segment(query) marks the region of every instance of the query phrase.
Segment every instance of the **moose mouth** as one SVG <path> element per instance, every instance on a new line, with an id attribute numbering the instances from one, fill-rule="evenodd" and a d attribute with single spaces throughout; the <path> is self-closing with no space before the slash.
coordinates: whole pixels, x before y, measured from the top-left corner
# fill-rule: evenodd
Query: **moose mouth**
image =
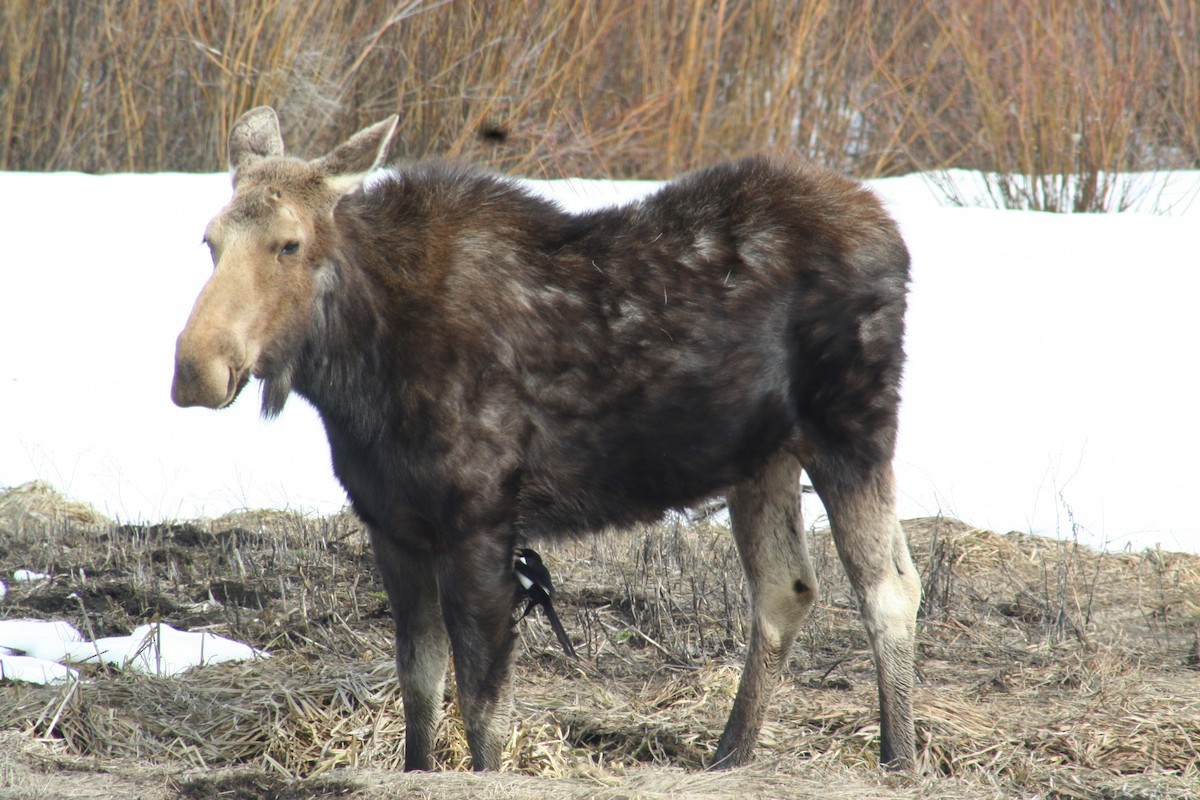
<path id="1" fill-rule="evenodd" d="M 209 365 L 207 382 L 203 369 L 196 366 L 194 362 L 184 359 L 177 361 L 171 394 L 173 402 L 180 407 L 200 406 L 212 409 L 222 409 L 231 406 L 250 380 L 251 374 L 249 369 L 237 369 L 232 366 Z M 218 376 L 225 372 L 225 380 L 221 381 Z"/>
<path id="2" fill-rule="evenodd" d="M 227 393 L 227 400 L 218 407 L 222 409 L 230 407 L 237 399 L 250 381 L 251 375 L 251 371 L 247 369 L 239 371 L 230 366 L 229 371 L 229 387 Z"/>

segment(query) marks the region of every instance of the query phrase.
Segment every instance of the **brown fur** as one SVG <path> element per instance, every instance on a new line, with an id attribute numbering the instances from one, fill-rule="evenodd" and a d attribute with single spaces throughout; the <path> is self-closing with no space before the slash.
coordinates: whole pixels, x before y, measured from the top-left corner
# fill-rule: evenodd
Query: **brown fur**
<path id="1" fill-rule="evenodd" d="M 207 229 L 216 268 L 179 339 L 173 397 L 181 405 L 227 406 L 253 374 L 263 380 L 263 412 L 276 414 L 293 391 L 307 398 L 323 416 L 337 475 L 367 526 L 392 607 L 407 719 L 406 767 L 427 770 L 450 646 L 454 656 L 460 703 L 475 768 L 497 768 L 509 722 L 514 548 L 518 539 L 578 534 L 647 519 L 728 491 L 735 536 L 750 583 L 753 619 L 747 667 L 714 763 L 723 767 L 750 759 L 773 687 L 816 590 L 798 507 L 798 477 L 802 463 L 826 505 L 842 559 L 858 594 L 880 676 L 882 760 L 905 767 L 914 757 L 911 699 L 914 620 L 921 589 L 895 515 L 891 462 L 895 439 L 908 256 L 894 225 L 870 193 L 852 181 L 807 165 L 761 158 L 728 163 L 686 176 L 632 206 L 571 216 L 506 180 L 441 163 L 398 167 L 360 186 L 387 151 L 396 119 L 370 127 L 321 160 L 306 162 L 285 157 L 274 112 L 256 108 L 236 124 L 230 138 L 235 197 Z"/>

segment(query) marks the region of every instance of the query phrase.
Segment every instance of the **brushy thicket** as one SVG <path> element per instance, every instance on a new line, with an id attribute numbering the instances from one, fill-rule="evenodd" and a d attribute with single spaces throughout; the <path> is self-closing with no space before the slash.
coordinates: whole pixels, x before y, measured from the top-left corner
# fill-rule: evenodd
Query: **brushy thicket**
<path id="1" fill-rule="evenodd" d="M 1110 173 L 1197 167 L 1200 157 L 1200 8 L 1194 0 L 1065 4 L 1056 0 L 686 0 L 534 0 L 522 3 L 458 0 L 326 0 L 320 3 L 256 0 L 193 3 L 188 0 L 7 0 L 0 9 L 0 166 L 2 170 L 211 171 L 222 169 L 225 135 L 238 114 L 259 103 L 277 106 L 289 137 L 314 155 L 394 110 L 402 114 L 403 155 L 467 157 L 519 174 L 659 178 L 747 151 L 792 150 L 863 178 L 959 167 L 1019 177 L 991 179 L 996 204 L 1052 210 L 1099 210 L 1122 206 Z"/>

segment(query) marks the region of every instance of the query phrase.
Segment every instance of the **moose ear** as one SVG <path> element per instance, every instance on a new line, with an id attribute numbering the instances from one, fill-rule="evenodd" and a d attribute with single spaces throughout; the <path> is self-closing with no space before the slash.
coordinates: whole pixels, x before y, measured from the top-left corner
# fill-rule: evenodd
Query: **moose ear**
<path id="1" fill-rule="evenodd" d="M 399 116 L 395 114 L 360 131 L 327 155 L 314 162 L 329 184 L 343 195 L 357 189 L 368 173 L 383 164 L 398 124 Z"/>
<path id="2" fill-rule="evenodd" d="M 263 105 L 246 112 L 235 123 L 229 134 L 229 162 L 231 171 L 236 173 L 238 169 L 255 160 L 266 157 L 281 156 L 285 153 L 277 116 L 272 108 Z"/>

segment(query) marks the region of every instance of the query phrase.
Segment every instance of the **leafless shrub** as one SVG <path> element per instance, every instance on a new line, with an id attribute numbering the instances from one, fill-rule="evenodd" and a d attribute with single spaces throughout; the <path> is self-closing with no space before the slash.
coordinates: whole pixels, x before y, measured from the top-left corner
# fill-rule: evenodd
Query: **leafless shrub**
<path id="1" fill-rule="evenodd" d="M 867 0 L 688 2 L 549 0 L 521 4 L 361 0 L 305 4 L 266 0 L 233 3 L 147 2 L 47 3 L 13 0 L 0 9 L 0 170 L 220 170 L 228 128 L 239 114 L 255 104 L 273 104 L 292 125 L 291 138 L 320 153 L 364 125 L 399 109 L 406 155 L 466 157 L 530 176 L 590 175 L 661 177 L 747 151 L 792 150 L 863 177 L 954 168 L 981 170 L 993 205 L 1065 211 L 1120 209 L 1137 199 L 1137 183 L 1117 182 L 1116 173 L 1196 167 L 1200 153 L 1200 8 L 1187 0 L 1140 3 L 1061 3 L 1054 0 L 920 0 L 883 4 Z"/>
<path id="2" fill-rule="evenodd" d="M 1121 181 L 1117 173 L 1194 167 L 1200 160 L 1194 134 L 1180 129 L 1182 119 L 1196 120 L 1193 110 L 1198 57 L 1196 47 L 1183 44 L 1197 31 L 1197 10 L 1194 3 L 1066 4 L 1043 0 L 972 1 L 965 3 L 922 0 L 888 38 L 872 48 L 882 91 L 871 109 L 881 127 L 893 129 L 896 143 L 916 167 L 928 170 L 964 168 L 982 171 L 991 203 L 998 207 L 1059 211 L 1123 210 L 1141 198 L 1137 182 Z"/>

